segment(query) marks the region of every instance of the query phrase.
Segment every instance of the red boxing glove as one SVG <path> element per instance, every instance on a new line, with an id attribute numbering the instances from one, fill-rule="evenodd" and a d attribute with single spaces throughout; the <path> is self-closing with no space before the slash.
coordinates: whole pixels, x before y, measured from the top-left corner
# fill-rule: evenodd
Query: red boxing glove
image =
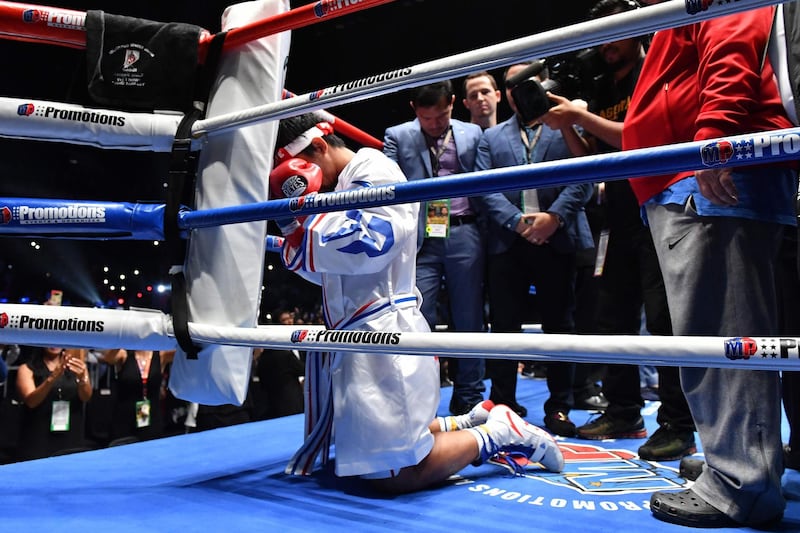
<path id="1" fill-rule="evenodd" d="M 320 189 L 322 182 L 322 172 L 319 166 L 299 158 L 292 158 L 275 167 L 270 174 L 269 179 L 270 197 L 274 199 L 292 198 L 316 192 Z M 275 221 L 289 244 L 294 247 L 298 247 L 302 241 L 304 233 L 303 222 L 304 217 L 299 220 L 295 218 L 280 219 Z"/>
<path id="2" fill-rule="evenodd" d="M 322 172 L 319 166 L 299 158 L 291 158 L 275 167 L 270 174 L 269 179 L 270 197 L 274 199 L 290 198 L 318 192 L 322 184 Z"/>

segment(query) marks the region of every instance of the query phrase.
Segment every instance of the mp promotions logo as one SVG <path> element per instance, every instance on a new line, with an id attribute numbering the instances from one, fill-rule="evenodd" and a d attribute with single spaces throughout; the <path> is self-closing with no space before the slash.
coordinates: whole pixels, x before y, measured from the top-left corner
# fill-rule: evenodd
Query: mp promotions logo
<path id="1" fill-rule="evenodd" d="M 313 10 L 316 17 L 321 18 L 331 13 L 333 13 L 344 8 L 361 3 L 364 0 L 322 0 L 314 4 Z"/>
<path id="2" fill-rule="evenodd" d="M 712 141 L 700 147 L 700 156 L 702 164 L 707 167 L 711 167 L 723 165 L 732 161 L 753 163 L 763 161 L 765 163 L 776 158 L 783 159 L 796 159 L 800 151 L 800 134 L 794 133 L 765 133 L 747 138 L 739 138 L 733 141 L 723 139 Z"/>
<path id="3" fill-rule="evenodd" d="M 724 340 L 725 357 L 731 360 L 747 360 L 754 356 L 760 357 L 762 359 L 784 359 L 795 358 L 800 359 L 800 344 L 796 338 L 760 338 L 756 339 L 748 337 L 736 337 Z"/>
<path id="4" fill-rule="evenodd" d="M 742 359 L 747 360 L 758 352 L 758 344 L 754 339 L 747 337 L 736 337 L 725 341 L 725 356 L 729 359 L 734 360 L 738 360 Z"/>
<path id="5" fill-rule="evenodd" d="M 4 311 L 0 313 L 0 329 L 32 330 L 46 332 L 103 332 L 106 326 L 103 320 L 84 319 L 76 317 L 52 316 L 39 316 L 35 314 L 9 314 Z"/>
<path id="6" fill-rule="evenodd" d="M 340 206 L 345 207 L 368 202 L 390 202 L 394 200 L 396 196 L 396 190 L 394 185 L 388 185 L 384 186 L 367 186 L 335 192 L 325 193 L 311 193 L 307 195 L 291 198 L 289 204 L 290 212 L 297 212 L 309 209 Z"/>
<path id="7" fill-rule="evenodd" d="M 291 337 L 291 342 L 296 343 L 304 342 L 303 341 L 306 337 L 308 334 L 308 330 L 297 330 L 292 332 Z"/>
<path id="8" fill-rule="evenodd" d="M 43 18 L 43 11 L 36 9 L 28 9 L 23 12 L 22 18 L 25 23 L 35 23 L 40 22 Z"/>
<path id="9" fill-rule="evenodd" d="M 30 103 L 25 103 L 18 106 L 17 111 L 18 116 L 29 116 L 35 113 L 35 108 L 34 104 Z"/>
<path id="10" fill-rule="evenodd" d="M 51 10 L 33 9 L 23 10 L 22 17 L 23 22 L 30 24 L 34 24 L 43 23 L 51 27 L 72 30 L 84 30 L 86 17 L 85 13 L 70 11 L 62 11 L 55 9 Z"/>
<path id="11" fill-rule="evenodd" d="M 53 105 L 36 105 L 29 102 L 18 105 L 17 110 L 17 115 L 26 117 L 33 116 L 44 119 L 67 121 L 79 123 L 88 123 L 121 127 L 125 126 L 126 118 L 125 116 L 102 111 L 79 108 L 64 105 L 64 107 Z"/>
<path id="12" fill-rule="evenodd" d="M 729 141 L 724 140 L 707 144 L 701 148 L 701 159 L 704 165 L 709 166 L 715 166 L 723 164 L 729 161 L 732 157 L 734 153 L 734 149 L 733 144 Z"/>
<path id="13" fill-rule="evenodd" d="M 362 330 L 337 330 L 319 329 L 317 330 L 296 330 L 291 333 L 291 341 L 294 343 L 311 342 L 330 343 L 340 343 L 362 345 L 396 345 L 400 343 L 402 333 L 398 332 L 364 331 Z"/>

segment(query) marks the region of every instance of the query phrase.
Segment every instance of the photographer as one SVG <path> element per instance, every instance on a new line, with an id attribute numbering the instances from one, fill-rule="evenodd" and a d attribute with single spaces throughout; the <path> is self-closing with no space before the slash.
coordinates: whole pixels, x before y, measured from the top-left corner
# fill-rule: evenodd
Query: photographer
<path id="1" fill-rule="evenodd" d="M 492 332 L 518 332 L 530 309 L 527 297 L 532 283 L 536 288 L 544 333 L 574 333 L 574 284 L 577 250 L 593 247 L 593 239 L 583 207 L 593 193 L 590 183 L 533 190 L 488 194 L 478 199 L 486 205 L 479 212 L 487 213 L 488 251 L 488 289 Z M 484 131 L 478 148 L 476 170 L 514 166 L 566 158 L 587 153 L 587 145 L 576 135 L 574 148 L 561 133 L 542 124 L 537 118 L 523 118 L 516 105 L 509 80 L 531 66 L 532 62 L 511 65 L 504 73 L 506 95 L 514 114 L 510 119 Z M 564 436 L 574 436 L 576 428 L 567 415 L 575 403 L 572 392 L 575 364 L 566 362 L 547 363 L 547 382 L 551 397 L 545 402 L 545 424 L 551 432 Z M 497 403 L 505 403 L 519 412 L 526 412 L 516 399 L 518 364 L 516 360 L 491 359 L 486 362 L 487 376 L 492 380 L 490 399 Z"/>
<path id="2" fill-rule="evenodd" d="M 599 281 L 596 314 L 596 334 L 637 335 L 641 329 L 641 310 L 644 305 L 647 332 L 654 335 L 671 335 L 672 331 L 664 283 L 650 232 L 642 221 L 638 204 L 627 179 L 604 183 L 605 226 L 598 249 L 604 261 L 598 259 L 595 266 L 595 275 Z M 603 44 L 597 47 L 606 66 L 606 74 L 600 78 L 591 108 L 576 106 L 565 98 L 549 94 L 555 104 L 542 119 L 548 126 L 561 128 L 574 124 L 580 125 L 599 152 L 611 152 L 621 148 L 623 121 L 644 60 L 647 37 L 635 37 Z M 640 412 L 644 405 L 640 387 L 639 368 L 635 365 L 610 365 L 603 382 L 603 393 L 610 402 L 604 415 L 578 429 L 578 437 L 593 440 L 645 437 L 647 433 Z M 660 428 L 638 449 L 639 457 L 649 460 L 675 460 L 695 452 L 694 424 L 681 388 L 677 367 L 658 367 L 660 405 L 657 418 Z M 589 17 L 593 19 L 638 8 L 637 4 L 629 0 L 603 0 L 590 11 Z"/>
<path id="3" fill-rule="evenodd" d="M 579 98 L 581 90 L 575 81 L 580 74 L 578 67 L 572 65 L 572 61 L 552 60 L 553 64 L 565 70 L 560 77 L 563 82 L 549 77 L 550 72 L 547 60 L 539 60 L 512 66 L 509 70 L 512 74 L 506 76 L 506 87 L 509 103 L 518 118 L 519 122 L 532 127 L 542 123 L 552 129 L 560 131 L 572 156 L 588 155 L 591 147 L 576 127 L 576 122 L 567 120 L 556 121 L 552 119 L 546 122 L 552 108 L 557 103 L 568 104 L 573 113 L 587 112 L 588 104 Z M 567 96 L 576 97 L 570 100 Z"/>

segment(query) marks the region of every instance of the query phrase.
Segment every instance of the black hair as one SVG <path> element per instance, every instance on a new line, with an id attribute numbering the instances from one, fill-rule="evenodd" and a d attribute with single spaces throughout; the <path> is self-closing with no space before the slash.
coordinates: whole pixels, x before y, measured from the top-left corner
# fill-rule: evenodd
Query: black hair
<path id="1" fill-rule="evenodd" d="M 588 15 L 589 19 L 595 19 L 616 13 L 632 11 L 641 7 L 641 5 L 635 0 L 601 0 L 590 10 Z"/>
<path id="2" fill-rule="evenodd" d="M 592 20 L 615 14 L 632 11 L 643 7 L 637 0 L 601 0 L 588 12 L 588 18 Z M 647 34 L 637 37 L 646 50 L 649 46 L 651 38 L 651 34 Z"/>
<path id="3" fill-rule="evenodd" d="M 276 150 L 280 148 L 284 147 L 296 139 L 305 132 L 321 122 L 330 122 L 330 119 L 325 115 L 320 113 L 313 112 L 280 120 L 278 130 L 276 144 Z M 334 133 L 322 137 L 330 146 L 337 147 L 342 147 L 346 146 L 344 140 Z M 300 152 L 310 155 L 315 149 L 312 144 Z"/>
<path id="4" fill-rule="evenodd" d="M 448 104 L 454 95 L 453 86 L 451 80 L 444 80 L 415 88 L 412 90 L 411 99 L 414 107 L 429 107 L 439 104 L 444 99 Z"/>

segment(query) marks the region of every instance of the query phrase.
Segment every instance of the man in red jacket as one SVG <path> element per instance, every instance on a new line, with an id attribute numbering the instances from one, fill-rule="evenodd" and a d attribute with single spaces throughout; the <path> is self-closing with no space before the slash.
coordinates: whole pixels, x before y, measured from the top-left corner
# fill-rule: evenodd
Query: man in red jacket
<path id="1" fill-rule="evenodd" d="M 793 200 L 797 187 L 797 175 L 788 164 L 728 167 L 711 166 L 701 170 L 631 180 L 632 187 L 648 219 L 664 277 L 674 335 L 728 336 L 777 334 L 778 317 L 774 271 L 783 225 L 795 225 Z M 789 127 L 773 77 L 773 69 L 765 53 L 775 8 L 767 7 L 655 33 L 623 127 L 623 150 L 709 139 Z M 676 493 L 655 492 L 651 499 L 651 511 L 660 520 L 696 527 L 762 526 L 780 522 L 785 506 L 780 484 L 782 469 L 780 382 L 778 372 L 703 368 L 681 368 L 681 380 L 705 454 L 706 467 L 691 489 Z M 755 150 L 751 142 L 734 146 L 734 157 L 752 158 Z"/>

